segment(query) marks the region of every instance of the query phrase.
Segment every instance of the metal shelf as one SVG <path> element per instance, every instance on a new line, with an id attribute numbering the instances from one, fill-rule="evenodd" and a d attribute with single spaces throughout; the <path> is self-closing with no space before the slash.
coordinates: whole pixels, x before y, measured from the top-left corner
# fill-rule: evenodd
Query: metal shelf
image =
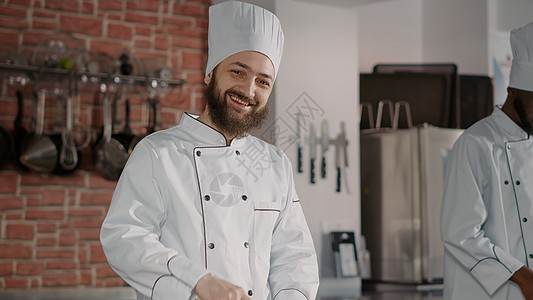
<path id="1" fill-rule="evenodd" d="M 9 72 L 10 71 L 20 71 L 29 73 L 38 76 L 42 74 L 48 74 L 68 77 L 69 76 L 75 76 L 81 78 L 97 78 L 102 82 L 116 82 L 114 83 L 125 82 L 147 85 L 149 82 L 154 80 L 159 81 L 163 81 L 170 86 L 182 86 L 187 82 L 182 79 L 166 79 L 157 77 L 134 75 L 127 75 L 104 73 L 98 73 L 82 72 L 71 69 L 72 70 L 68 70 L 57 68 L 50 68 L 27 65 L 17 65 L 4 63 L 0 63 L 0 70 Z"/>

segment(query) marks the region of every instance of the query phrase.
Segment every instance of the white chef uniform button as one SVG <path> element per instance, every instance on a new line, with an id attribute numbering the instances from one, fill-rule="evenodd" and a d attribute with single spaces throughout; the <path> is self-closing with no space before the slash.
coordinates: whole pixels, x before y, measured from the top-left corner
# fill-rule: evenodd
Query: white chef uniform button
<path id="1" fill-rule="evenodd" d="M 201 151 L 199 150 L 197 150 L 196 153 L 197 156 L 201 156 Z"/>
<path id="2" fill-rule="evenodd" d="M 214 243 L 209 243 L 208 245 L 209 249 L 214 249 L 215 247 Z"/>
<path id="3" fill-rule="evenodd" d="M 246 201 L 247 200 L 247 196 L 246 195 L 242 195 L 242 197 L 241 197 L 243 201 Z"/>
<path id="4" fill-rule="evenodd" d="M 249 243 L 248 242 L 244 242 L 244 246 L 245 248 L 249 248 Z"/>
<path id="5" fill-rule="evenodd" d="M 238 157 L 240 154 L 241 154 L 239 150 L 236 150 L 235 153 Z"/>
<path id="6" fill-rule="evenodd" d="M 248 290 L 248 294 L 249 296 L 253 296 L 253 291 L 252 290 Z"/>
<path id="7" fill-rule="evenodd" d="M 210 196 L 209 195 L 205 195 L 204 198 L 205 201 L 209 201 L 210 200 Z"/>

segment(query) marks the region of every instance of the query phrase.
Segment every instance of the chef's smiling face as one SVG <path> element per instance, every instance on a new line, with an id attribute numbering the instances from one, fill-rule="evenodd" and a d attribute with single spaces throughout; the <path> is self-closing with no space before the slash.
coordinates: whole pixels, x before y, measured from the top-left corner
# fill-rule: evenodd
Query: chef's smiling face
<path id="1" fill-rule="evenodd" d="M 268 57 L 258 52 L 252 51 L 244 51 L 235 54 L 222 61 L 203 81 L 208 85 L 205 94 L 210 120 L 216 128 L 231 137 L 238 137 L 252 129 L 260 126 L 266 116 L 267 110 L 266 105 L 271 94 L 274 80 L 274 66 Z"/>

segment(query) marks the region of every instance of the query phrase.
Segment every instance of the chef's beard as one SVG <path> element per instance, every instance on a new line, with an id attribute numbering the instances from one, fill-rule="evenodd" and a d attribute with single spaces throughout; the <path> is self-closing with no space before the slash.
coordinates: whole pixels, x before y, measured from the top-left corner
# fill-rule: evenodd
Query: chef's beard
<path id="1" fill-rule="evenodd" d="M 523 103 L 523 98 L 519 95 L 517 95 L 513 103 L 513 105 L 517 113 L 521 123 L 521 128 L 529 134 L 527 135 L 533 135 L 533 118 L 528 117 L 525 110 Z"/>
<path id="2" fill-rule="evenodd" d="M 248 113 L 238 115 L 231 111 L 226 100 L 229 93 L 236 95 L 249 103 L 257 103 L 256 100 L 246 97 L 245 95 L 238 91 L 230 89 L 225 91 L 223 96 L 218 88 L 217 80 L 215 75 L 216 69 L 213 71 L 211 80 L 204 93 L 209 112 L 210 119 L 217 128 L 226 134 L 235 138 L 239 138 L 244 136 L 251 130 L 260 127 L 267 116 L 268 110 L 266 106 L 262 108 L 257 108 L 255 105 Z"/>

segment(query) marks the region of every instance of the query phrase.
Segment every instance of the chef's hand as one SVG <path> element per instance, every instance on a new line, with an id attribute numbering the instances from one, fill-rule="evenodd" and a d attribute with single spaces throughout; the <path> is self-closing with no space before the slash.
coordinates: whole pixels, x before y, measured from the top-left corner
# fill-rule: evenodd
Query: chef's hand
<path id="1" fill-rule="evenodd" d="M 514 273 L 510 279 L 512 281 L 516 283 L 520 288 L 523 295 L 526 300 L 533 300 L 533 270 L 530 269 L 524 266 Z"/>
<path id="2" fill-rule="evenodd" d="M 250 300 L 245 291 L 240 287 L 232 284 L 226 281 L 211 275 L 212 274 L 208 274 L 199 279 L 196 285 L 195 289 L 198 299 L 205 300 Z"/>

